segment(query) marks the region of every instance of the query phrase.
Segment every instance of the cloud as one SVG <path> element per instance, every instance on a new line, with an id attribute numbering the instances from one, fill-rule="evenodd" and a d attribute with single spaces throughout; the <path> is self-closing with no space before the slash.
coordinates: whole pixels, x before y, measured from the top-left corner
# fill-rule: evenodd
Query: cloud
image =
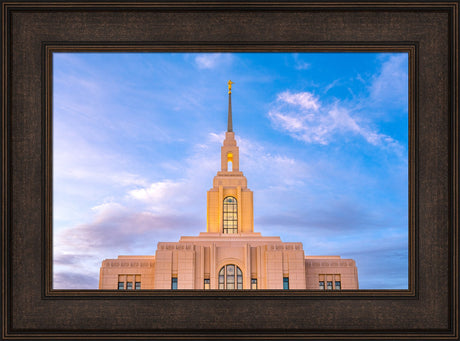
<path id="1" fill-rule="evenodd" d="M 53 258 L 54 265 L 74 265 L 79 263 L 86 258 L 92 257 L 84 254 L 70 254 L 72 255 L 66 254 L 60 254 L 56 256 Z"/>
<path id="2" fill-rule="evenodd" d="M 212 132 L 210 132 L 208 137 L 210 142 L 217 143 L 222 143 L 222 142 L 225 138 L 225 132 L 219 133 L 219 134 Z"/>
<path id="3" fill-rule="evenodd" d="M 305 70 L 310 68 L 311 66 L 311 64 L 303 61 L 299 59 L 299 55 L 300 54 L 296 53 L 293 55 L 294 61 L 294 68 L 297 70 Z"/>
<path id="4" fill-rule="evenodd" d="M 324 88 L 324 93 L 326 93 L 331 89 L 338 85 L 340 81 L 340 79 L 336 79 Z"/>
<path id="5" fill-rule="evenodd" d="M 297 229 L 319 230 L 323 233 L 334 233 L 338 232 L 345 233 L 358 230 L 362 231 L 386 226 L 387 220 L 383 220 L 374 213 L 368 211 L 366 207 L 360 207 L 358 203 L 350 201 L 330 201 L 329 206 L 325 207 L 322 205 L 307 205 L 302 212 L 281 212 L 275 215 L 270 215 L 260 216 L 256 223 L 262 226 L 269 227 L 276 229 L 290 227 Z"/>
<path id="6" fill-rule="evenodd" d="M 90 274 L 83 274 L 72 272 L 60 272 L 58 273 L 54 273 L 53 280 L 53 289 L 94 289 L 98 288 L 98 276 Z"/>
<path id="7" fill-rule="evenodd" d="M 317 111 L 320 106 L 318 98 L 314 97 L 312 93 L 305 92 L 297 93 L 290 93 L 289 90 L 278 95 L 278 100 L 290 104 L 300 106 L 303 110 L 307 110 L 311 109 Z"/>
<path id="8" fill-rule="evenodd" d="M 370 92 L 370 98 L 378 104 L 385 104 L 386 107 L 403 106 L 407 112 L 408 96 L 408 61 L 407 54 L 400 53 L 402 54 L 392 55 L 383 64 L 380 72 L 374 76 L 369 90 Z"/>
<path id="9" fill-rule="evenodd" d="M 278 188 L 285 191 L 297 185 L 302 184 L 305 179 L 310 178 L 312 170 L 310 166 L 305 162 L 277 151 L 277 147 L 261 143 L 255 140 L 239 136 L 235 137 L 239 147 L 240 165 L 244 165 L 243 169 L 244 173 L 250 178 L 254 178 L 258 177 L 257 181 L 252 181 L 253 186 L 256 183 L 264 188 L 278 186 Z M 209 133 L 209 141 L 213 143 L 221 144 L 225 137 L 225 133 Z M 208 169 L 215 171 L 220 164 L 213 162 Z M 220 151 L 216 151 L 216 160 L 219 160 Z M 263 177 L 259 176 L 263 173 Z"/>
<path id="10" fill-rule="evenodd" d="M 154 255 L 156 248 L 156 244 L 160 241 L 176 241 L 179 236 L 193 234 L 205 224 L 205 218 L 188 214 L 156 214 L 146 211 L 139 211 L 135 208 L 129 208 L 117 203 L 107 203 L 94 207 L 95 215 L 90 222 L 55 232 L 54 243 L 54 279 L 53 288 L 58 289 L 81 289 L 98 288 L 98 273 L 103 259 L 113 258 L 121 254 L 134 254 Z"/>
<path id="11" fill-rule="evenodd" d="M 224 63 L 226 64 L 230 63 L 233 59 L 232 55 L 227 53 L 205 53 L 201 54 L 198 54 L 195 58 L 195 62 L 198 68 L 201 69 L 214 69 L 220 65 Z"/>
<path id="12" fill-rule="evenodd" d="M 188 190 L 188 184 L 183 181 L 178 181 L 166 180 L 164 181 L 156 182 L 147 187 L 131 190 L 127 194 L 135 199 L 148 204 L 151 210 L 157 212 L 174 212 L 181 209 L 190 199 L 189 195 L 192 194 Z"/>
<path id="13" fill-rule="evenodd" d="M 309 69 L 311 65 L 309 63 L 305 63 L 300 62 L 296 63 L 295 68 L 295 69 L 300 70 L 304 70 Z"/>
<path id="14" fill-rule="evenodd" d="M 111 254 L 114 249 L 123 250 L 150 249 L 150 253 L 153 254 L 155 247 L 154 240 L 159 241 L 158 237 L 162 235 L 167 235 L 176 231 L 185 231 L 193 226 L 198 227 L 204 220 L 190 215 L 170 214 L 156 214 L 144 211 L 139 212 L 131 210 L 119 204 L 115 203 L 102 205 L 97 208 L 97 213 L 95 217 L 91 222 L 79 225 L 69 229 L 59 232 L 56 239 L 56 249 L 62 253 L 70 251 L 81 254 L 83 250 L 90 254 L 94 252 L 100 253 L 109 250 Z M 58 261 L 62 254 L 58 253 Z"/>
<path id="15" fill-rule="evenodd" d="M 350 134 L 358 135 L 362 137 L 369 143 L 376 146 L 387 146 L 392 145 L 396 146 L 398 143 L 391 137 L 377 132 L 359 123 L 358 119 L 353 117 L 351 111 L 341 106 L 337 102 L 331 105 L 323 105 L 317 96 L 308 92 L 291 93 L 290 91 L 286 91 L 277 95 L 277 100 L 268 113 L 268 116 L 275 128 L 287 133 L 292 137 L 307 143 L 313 143 L 327 145 L 339 135 Z"/>
<path id="16" fill-rule="evenodd" d="M 401 233 L 397 234 L 391 233 L 391 229 L 383 229 L 380 239 L 373 236 L 366 236 L 362 238 L 358 235 L 354 236 L 354 242 L 344 243 L 337 247 L 343 247 L 343 251 L 341 250 L 342 257 L 349 257 L 354 259 L 358 267 L 358 272 L 360 280 L 360 289 L 408 289 L 408 261 L 407 234 Z"/>
<path id="17" fill-rule="evenodd" d="M 302 242 L 304 250 L 306 255 L 339 255 L 343 258 L 352 258 L 357 262 L 361 289 L 407 289 L 408 263 L 407 252 L 407 232 L 395 227 L 394 217 L 380 216 L 378 212 L 367 212 L 364 207 L 343 203 L 332 203 L 331 207 L 323 210 L 315 208 L 311 209 L 307 203 L 304 210 L 301 214 L 290 212 L 281 212 L 276 215 L 266 215 L 256 220 L 255 224 L 258 230 L 264 235 L 281 235 L 283 241 Z"/>

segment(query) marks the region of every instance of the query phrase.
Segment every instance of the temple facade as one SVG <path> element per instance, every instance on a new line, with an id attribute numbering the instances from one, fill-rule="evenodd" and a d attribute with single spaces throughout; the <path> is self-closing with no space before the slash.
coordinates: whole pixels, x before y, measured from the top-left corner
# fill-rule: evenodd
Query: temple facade
<path id="1" fill-rule="evenodd" d="M 182 236 L 178 242 L 159 242 L 154 256 L 120 256 L 116 259 L 103 260 L 100 272 L 99 289 L 124 290 L 157 289 L 198 289 L 202 290 L 215 289 L 227 290 L 252 289 L 355 290 L 359 288 L 357 269 L 354 259 L 343 259 L 339 256 L 306 256 L 301 242 L 282 242 L 278 236 L 263 236 L 254 230 L 253 193 L 247 186 L 247 180 L 239 168 L 239 152 L 232 126 L 231 81 L 228 82 L 228 124 L 221 150 L 221 168 L 213 180 L 213 186 L 207 193 L 207 230 L 196 236 Z"/>

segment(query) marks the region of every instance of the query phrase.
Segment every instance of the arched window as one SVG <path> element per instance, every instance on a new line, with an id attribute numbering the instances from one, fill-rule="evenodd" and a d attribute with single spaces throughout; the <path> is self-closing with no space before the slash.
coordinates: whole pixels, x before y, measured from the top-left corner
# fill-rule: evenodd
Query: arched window
<path id="1" fill-rule="evenodd" d="M 223 233 L 238 233 L 237 200 L 233 197 L 229 196 L 224 199 L 223 206 Z"/>
<path id="2" fill-rule="evenodd" d="M 219 272 L 219 276 L 218 281 L 219 285 L 219 289 L 243 289 L 243 277 L 241 269 L 237 266 L 232 264 L 228 264 L 230 265 L 223 266 Z"/>
<path id="3" fill-rule="evenodd" d="M 227 171 L 231 172 L 233 169 L 233 155 L 232 153 L 228 153 L 227 156 Z"/>

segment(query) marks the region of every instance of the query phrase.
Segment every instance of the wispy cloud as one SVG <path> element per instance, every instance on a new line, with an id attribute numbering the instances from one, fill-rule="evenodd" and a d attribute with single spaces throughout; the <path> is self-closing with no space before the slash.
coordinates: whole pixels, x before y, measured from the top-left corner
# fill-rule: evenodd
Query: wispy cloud
<path id="1" fill-rule="evenodd" d="M 191 193 L 184 193 L 184 190 L 187 186 L 186 182 L 166 180 L 150 184 L 148 187 L 136 189 L 129 191 L 130 196 L 135 199 L 147 203 L 153 211 L 163 212 L 173 210 L 180 210 L 182 206 L 190 200 L 188 195 Z M 174 203 L 171 202 L 173 199 Z"/>
<path id="2" fill-rule="evenodd" d="M 387 225 L 390 219 L 384 219 L 374 212 L 369 212 L 367 207 L 362 207 L 358 203 L 351 200 L 330 200 L 328 207 L 319 207 L 313 203 L 305 207 L 303 211 L 287 212 L 281 212 L 275 215 L 269 215 L 259 216 L 256 222 L 262 226 L 271 226 L 274 230 L 289 227 L 294 229 L 301 228 L 308 228 L 311 232 L 320 231 L 325 234 L 336 233 L 340 233 L 344 235 L 357 230 L 362 232 L 371 230 L 377 227 L 381 228 Z"/>
<path id="3" fill-rule="evenodd" d="M 232 55 L 227 53 L 209 53 L 207 54 L 200 54 L 195 57 L 195 62 L 198 68 L 201 69 L 213 69 L 224 63 L 226 64 L 230 63 L 233 59 Z"/>
<path id="4" fill-rule="evenodd" d="M 323 92 L 326 93 L 331 89 L 338 85 L 340 82 L 340 80 L 338 79 L 336 79 L 325 87 Z"/>
<path id="5" fill-rule="evenodd" d="M 279 191 L 288 191 L 303 184 L 306 180 L 311 178 L 312 171 L 311 166 L 301 159 L 285 155 L 275 147 L 271 146 L 265 146 L 258 142 L 247 138 L 237 138 L 240 149 L 240 164 L 244 164 L 244 173 L 251 177 L 258 177 L 257 181 L 252 183 L 263 189 L 270 188 Z M 263 177 L 259 176 L 263 173 Z"/>
<path id="6" fill-rule="evenodd" d="M 385 289 L 396 289 L 407 288 L 408 282 L 408 262 L 407 233 L 396 233 L 388 228 L 381 228 L 377 238 L 375 234 L 358 232 L 350 235 L 342 241 L 338 240 L 331 243 L 325 243 L 323 238 L 312 238 L 311 243 L 304 245 L 315 253 L 321 252 L 323 254 L 339 254 L 344 258 L 350 257 L 354 259 L 357 264 L 360 281 L 360 288 Z"/>
<path id="7" fill-rule="evenodd" d="M 358 118 L 354 118 L 351 111 L 342 106 L 337 102 L 330 105 L 323 105 L 317 96 L 309 92 L 303 92 L 293 93 L 288 90 L 278 95 L 276 103 L 268 113 L 268 116 L 276 128 L 287 133 L 294 138 L 309 143 L 314 143 L 326 145 L 332 141 L 339 135 L 343 135 L 349 133 L 361 136 L 369 143 L 376 146 L 386 146 L 399 144 L 392 137 L 379 133 L 371 128 L 364 125 L 359 122 Z"/>
<path id="8" fill-rule="evenodd" d="M 314 97 L 312 93 L 305 92 L 295 93 L 290 93 L 289 90 L 278 95 L 278 100 L 289 104 L 296 105 L 300 107 L 304 110 L 310 110 L 317 111 L 320 106 L 318 98 Z"/>
<path id="9" fill-rule="evenodd" d="M 68 254 L 70 250 L 80 254 L 84 252 L 102 254 L 108 251 L 111 255 L 114 249 L 121 251 L 126 250 L 132 251 L 150 249 L 150 254 L 153 254 L 155 247 L 154 241 L 157 240 L 159 235 L 166 235 L 174 231 L 184 231 L 186 225 L 191 226 L 195 226 L 203 221 L 192 216 L 188 215 L 161 213 L 163 214 L 157 214 L 146 211 L 139 211 L 128 208 L 117 203 L 113 203 L 100 207 L 96 215 L 92 221 L 63 231 L 57 234 L 57 250 L 63 253 L 57 255 L 58 259 L 64 254 Z M 65 249 L 61 249 L 60 245 L 66 245 Z"/>
<path id="10" fill-rule="evenodd" d="M 306 70 L 310 68 L 311 66 L 311 64 L 304 61 L 299 58 L 299 54 L 298 53 L 294 53 L 296 54 L 293 54 L 294 62 L 294 68 L 297 70 Z"/>
<path id="11" fill-rule="evenodd" d="M 406 54 L 399 54 L 397 55 L 393 55 L 383 62 L 380 72 L 374 76 L 369 90 L 371 99 L 379 103 L 385 103 L 386 106 L 393 107 L 396 105 L 402 106 L 407 109 L 408 93 L 408 59 Z"/>
<path id="12" fill-rule="evenodd" d="M 94 289 L 98 288 L 98 278 L 97 273 L 77 273 L 73 271 L 67 271 L 63 272 L 55 273 L 53 279 L 53 289 Z"/>

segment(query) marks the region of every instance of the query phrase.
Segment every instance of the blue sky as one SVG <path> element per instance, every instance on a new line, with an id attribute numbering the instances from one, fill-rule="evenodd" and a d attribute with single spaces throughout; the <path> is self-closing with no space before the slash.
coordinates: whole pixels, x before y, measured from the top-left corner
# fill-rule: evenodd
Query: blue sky
<path id="1" fill-rule="evenodd" d="M 408 58 L 406 53 L 53 53 L 53 207 L 54 289 L 97 289 L 101 260 L 122 255 L 153 255 L 159 241 L 177 241 L 183 235 L 193 236 L 206 231 L 206 195 L 220 166 L 220 149 L 226 128 L 227 112 L 227 80 L 232 79 L 233 127 L 240 150 L 240 168 L 248 179 L 248 186 L 254 193 L 254 213 L 255 231 L 267 236 L 280 236 L 284 242 L 302 242 L 306 255 L 336 255 L 356 259 L 361 289 L 406 289 L 408 285 Z"/>

